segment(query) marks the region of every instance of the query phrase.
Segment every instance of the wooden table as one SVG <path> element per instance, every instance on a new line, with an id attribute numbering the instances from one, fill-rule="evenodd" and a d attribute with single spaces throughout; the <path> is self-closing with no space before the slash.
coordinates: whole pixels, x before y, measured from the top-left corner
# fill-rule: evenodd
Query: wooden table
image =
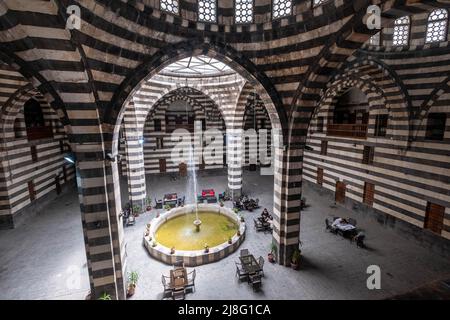
<path id="1" fill-rule="evenodd" d="M 177 289 L 180 288 L 184 288 L 184 287 L 187 283 L 186 269 L 184 268 L 177 268 L 175 269 L 170 271 L 170 276 L 171 282 L 170 286 L 173 288 Z"/>
<path id="2" fill-rule="evenodd" d="M 257 261 L 255 257 L 252 255 L 247 255 L 243 256 L 240 256 L 239 258 L 241 262 L 243 269 L 249 274 L 253 274 L 258 272 L 259 270 L 260 272 L 260 266 Z"/>

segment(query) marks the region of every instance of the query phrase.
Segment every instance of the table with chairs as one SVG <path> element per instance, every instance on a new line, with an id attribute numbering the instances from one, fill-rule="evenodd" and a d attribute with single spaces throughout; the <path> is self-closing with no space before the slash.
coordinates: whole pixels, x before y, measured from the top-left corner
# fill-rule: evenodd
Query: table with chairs
<path id="1" fill-rule="evenodd" d="M 170 298 L 174 300 L 184 300 L 186 293 L 191 292 L 195 292 L 195 285 L 196 271 L 194 268 L 192 271 L 188 272 L 184 265 L 179 263 L 176 263 L 171 271 L 169 276 L 162 275 L 162 282 L 164 289 L 163 298 Z"/>
<path id="2" fill-rule="evenodd" d="M 257 232 L 262 231 L 265 233 L 271 233 L 273 229 L 272 225 L 273 221 L 273 217 L 269 214 L 268 210 L 265 208 L 262 212 L 260 216 L 255 219 L 253 219 L 255 229 Z"/>
<path id="3" fill-rule="evenodd" d="M 331 217 L 330 219 L 328 218 L 325 219 L 325 226 L 327 230 L 334 234 L 340 235 L 348 239 L 352 242 L 354 241 L 358 247 L 365 248 L 364 240 L 366 235 L 361 230 L 356 227 L 357 223 L 355 219 L 351 218 Z"/>
<path id="4" fill-rule="evenodd" d="M 239 262 L 235 262 L 236 266 L 236 274 L 240 280 L 247 280 L 249 285 L 251 285 L 254 291 L 258 291 L 262 285 L 262 277 L 264 277 L 264 273 L 263 269 L 264 265 L 264 258 L 260 256 L 257 260 L 253 255 L 249 253 L 248 249 L 244 249 L 240 251 Z"/>

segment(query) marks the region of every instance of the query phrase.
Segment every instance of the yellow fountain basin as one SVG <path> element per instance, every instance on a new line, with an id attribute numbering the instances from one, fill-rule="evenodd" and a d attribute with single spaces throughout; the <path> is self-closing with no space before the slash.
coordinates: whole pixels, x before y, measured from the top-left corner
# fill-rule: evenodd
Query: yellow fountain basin
<path id="1" fill-rule="evenodd" d="M 144 234 L 143 243 L 151 256 L 156 259 L 165 263 L 172 265 L 181 261 L 187 266 L 197 266 L 218 261 L 236 251 L 244 240 L 246 227 L 245 224 L 235 212 L 229 208 L 211 204 L 198 204 L 198 206 L 190 204 L 183 207 L 174 208 L 169 211 L 165 212 L 151 220 Z M 194 224 L 196 218 L 195 211 L 198 210 L 199 218 L 201 221 L 200 232 L 196 232 L 196 228 Z M 205 251 L 205 244 L 210 248 Z"/>
<path id="2" fill-rule="evenodd" d="M 193 213 L 189 213 L 172 218 L 161 225 L 158 229 L 155 234 L 156 241 L 166 247 L 171 248 L 173 247 L 177 250 L 203 250 L 206 244 L 210 247 L 214 247 L 228 241 L 231 238 L 237 233 L 238 225 L 225 215 L 221 215 L 216 212 L 199 212 L 198 217 L 201 221 L 200 231 L 198 233 L 193 223 L 197 216 Z"/>

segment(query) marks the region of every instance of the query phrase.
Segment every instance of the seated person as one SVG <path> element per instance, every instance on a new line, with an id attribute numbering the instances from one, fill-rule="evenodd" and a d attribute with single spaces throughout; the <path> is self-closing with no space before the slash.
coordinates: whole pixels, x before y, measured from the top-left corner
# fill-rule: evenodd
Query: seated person
<path id="1" fill-rule="evenodd" d="M 269 212 L 268 212 L 267 208 L 264 208 L 264 209 L 261 214 L 261 216 L 265 217 L 263 216 L 269 216 Z"/>

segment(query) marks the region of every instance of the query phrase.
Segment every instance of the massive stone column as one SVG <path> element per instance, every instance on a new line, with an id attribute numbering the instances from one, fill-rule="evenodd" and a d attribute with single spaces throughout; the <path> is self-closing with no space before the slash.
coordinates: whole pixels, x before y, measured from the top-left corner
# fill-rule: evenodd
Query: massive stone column
<path id="1" fill-rule="evenodd" d="M 276 259 L 278 263 L 286 266 L 290 264 L 291 257 L 294 250 L 299 247 L 300 237 L 300 209 L 302 186 L 302 167 L 303 149 L 290 146 L 289 148 L 279 145 L 274 147 L 275 158 L 274 169 L 274 205 L 273 242 L 276 246 Z"/>
<path id="2" fill-rule="evenodd" d="M 234 199 L 239 197 L 242 193 L 242 172 L 243 150 L 242 144 L 243 134 L 242 129 L 227 129 L 227 154 L 228 176 L 228 189 L 230 194 Z"/>
<path id="3" fill-rule="evenodd" d="M 129 199 L 132 205 L 137 205 L 141 207 L 145 207 L 146 190 L 145 171 L 143 147 L 144 143 L 142 128 L 140 121 L 141 116 L 137 114 L 133 102 L 130 102 L 126 110 L 124 118 L 124 126 L 125 146 L 127 166 L 126 165 L 127 171 L 126 173 L 128 185 Z"/>
<path id="4" fill-rule="evenodd" d="M 121 217 L 120 190 L 117 168 L 117 162 L 112 162 L 105 158 L 103 143 L 81 143 L 72 145 L 76 159 L 76 173 L 81 213 L 91 290 L 91 299 L 97 299 L 104 293 L 110 294 L 113 299 L 125 299 L 125 286 L 124 271 L 126 267 L 125 259 L 126 255 L 123 234 L 123 226 Z"/>

